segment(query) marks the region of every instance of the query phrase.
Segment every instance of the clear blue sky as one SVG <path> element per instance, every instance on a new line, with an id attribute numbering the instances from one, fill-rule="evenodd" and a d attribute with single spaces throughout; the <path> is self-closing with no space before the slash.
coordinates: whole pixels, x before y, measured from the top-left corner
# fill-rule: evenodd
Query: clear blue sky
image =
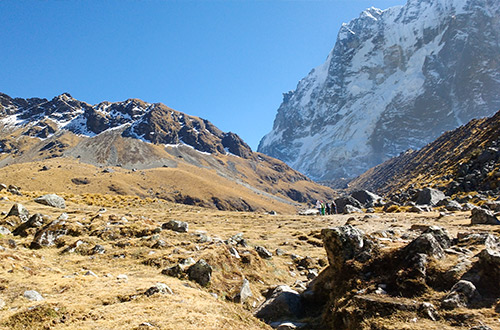
<path id="1" fill-rule="evenodd" d="M 334 45 L 341 23 L 356 18 L 363 9 L 373 6 L 384 9 L 396 5 L 404 4 L 406 0 L 332 0 L 328 1 L 300 0 L 289 1 L 279 0 L 201 0 L 197 1 L 169 0 L 108 0 L 52 1 L 0 0 L 0 91 L 14 97 L 41 97 L 49 99 L 64 92 L 69 92 L 73 97 L 94 105 L 105 100 L 113 102 L 137 97 L 148 102 L 161 102 L 177 110 L 207 119 L 223 130 L 237 133 L 255 150 L 262 136 L 270 131 L 284 92 L 295 89 L 296 85 L 310 70 L 323 62 Z"/>

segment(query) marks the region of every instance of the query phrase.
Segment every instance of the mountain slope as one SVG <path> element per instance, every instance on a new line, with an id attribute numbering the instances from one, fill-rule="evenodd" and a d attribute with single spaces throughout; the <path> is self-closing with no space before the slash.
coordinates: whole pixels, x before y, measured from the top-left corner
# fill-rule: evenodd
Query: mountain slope
<path id="1" fill-rule="evenodd" d="M 316 180 L 333 180 L 343 177 L 352 178 L 372 167 L 408 149 L 418 149 L 447 131 L 466 123 L 473 118 L 492 115 L 500 106 L 500 2 L 489 0 L 409 0 L 405 6 L 382 10 L 371 8 L 363 12 L 360 17 L 342 26 L 335 45 L 324 64 L 314 69 L 298 83 L 296 90 L 285 94 L 274 123 L 273 130 L 261 140 L 258 151 L 280 159 Z"/>
<path id="2" fill-rule="evenodd" d="M 152 104 L 134 99 L 116 103 L 104 102 L 93 106 L 75 99 L 68 94 L 63 94 L 50 100 L 34 98 L 25 100 L 0 94 L 0 172 L 0 176 L 5 176 L 5 183 L 19 185 L 32 190 L 45 190 L 43 182 L 52 183 L 52 190 L 59 192 L 69 190 L 81 193 L 97 192 L 101 193 L 132 194 L 221 209 L 250 210 L 292 210 L 302 203 L 310 202 L 319 198 L 332 198 L 333 192 L 328 188 L 318 185 L 280 161 L 265 155 L 253 152 L 236 134 L 223 132 L 206 120 L 179 112 L 160 104 Z M 47 159 L 61 160 L 53 171 L 37 171 Z M 101 174 L 104 166 L 113 167 L 112 173 Z M 63 175 L 63 168 L 74 168 Z M 146 180 L 148 174 L 159 179 Z M 80 161 L 93 166 L 79 166 Z M 90 181 L 83 185 L 74 182 Z M 59 177 L 51 172 L 59 173 Z"/>
<path id="3" fill-rule="evenodd" d="M 394 193 L 398 190 L 406 190 L 410 187 L 420 188 L 433 185 L 451 194 L 461 191 L 500 190 L 500 111 L 491 117 L 474 120 L 459 128 L 445 133 L 435 141 L 418 151 L 409 151 L 369 170 L 348 184 L 351 189 L 368 189 L 384 194 Z"/>

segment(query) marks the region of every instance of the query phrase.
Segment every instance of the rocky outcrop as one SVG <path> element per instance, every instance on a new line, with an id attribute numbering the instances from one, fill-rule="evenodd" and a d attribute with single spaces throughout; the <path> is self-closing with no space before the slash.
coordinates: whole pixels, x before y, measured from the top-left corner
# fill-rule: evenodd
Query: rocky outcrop
<path id="1" fill-rule="evenodd" d="M 370 241 L 367 235 L 351 225 L 321 230 L 329 264 L 300 296 L 309 304 L 320 304 L 323 308 L 323 323 L 320 328 L 342 330 L 360 329 L 373 320 L 389 320 L 398 315 L 413 316 L 434 321 L 455 322 L 454 316 L 447 311 L 459 308 L 475 308 L 495 305 L 500 293 L 500 248 L 497 237 L 490 235 L 462 234 L 456 239 L 452 239 L 444 228 L 433 226 L 426 228 L 423 233 L 401 248 L 382 250 L 380 246 Z M 486 248 L 476 256 L 464 246 L 485 244 Z M 428 292 L 445 292 L 441 297 L 429 300 Z M 473 240 L 474 235 L 480 240 Z"/>

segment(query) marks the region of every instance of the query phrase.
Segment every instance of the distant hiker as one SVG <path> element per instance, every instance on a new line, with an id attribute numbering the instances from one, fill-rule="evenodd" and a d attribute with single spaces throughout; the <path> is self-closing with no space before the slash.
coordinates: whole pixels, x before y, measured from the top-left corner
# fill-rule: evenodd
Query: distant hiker
<path id="1" fill-rule="evenodd" d="M 337 214 L 337 207 L 334 200 L 333 202 L 332 200 L 331 207 L 331 213 L 333 214 Z"/>
<path id="2" fill-rule="evenodd" d="M 330 215 L 331 213 L 331 209 L 329 204 L 327 202 L 325 205 L 325 211 L 327 215 Z"/>
<path id="3" fill-rule="evenodd" d="M 317 208 L 320 215 L 321 215 L 321 203 L 318 199 L 316 203 L 316 208 Z"/>
<path id="4" fill-rule="evenodd" d="M 325 204 L 322 200 L 321 203 L 321 208 L 320 213 L 321 215 L 325 215 Z"/>

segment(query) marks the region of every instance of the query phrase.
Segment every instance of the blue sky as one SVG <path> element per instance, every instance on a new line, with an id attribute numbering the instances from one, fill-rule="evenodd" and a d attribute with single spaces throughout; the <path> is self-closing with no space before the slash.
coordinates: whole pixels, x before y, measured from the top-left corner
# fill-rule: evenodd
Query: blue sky
<path id="1" fill-rule="evenodd" d="M 1 0 L 0 5 L 0 91 L 14 97 L 43 97 L 48 99 L 67 91 L 74 97 L 91 104 L 107 101 L 115 102 L 137 97 L 148 102 L 161 102 L 174 109 L 207 119 L 223 130 L 237 133 L 255 150 L 262 136 L 270 131 L 284 92 L 295 89 L 298 82 L 313 68 L 323 63 L 334 44 L 341 24 L 357 17 L 363 9 L 373 6 L 384 9 L 396 5 L 403 5 L 405 0 L 254 0 L 142 0 L 109 0 L 53 1 Z"/>

